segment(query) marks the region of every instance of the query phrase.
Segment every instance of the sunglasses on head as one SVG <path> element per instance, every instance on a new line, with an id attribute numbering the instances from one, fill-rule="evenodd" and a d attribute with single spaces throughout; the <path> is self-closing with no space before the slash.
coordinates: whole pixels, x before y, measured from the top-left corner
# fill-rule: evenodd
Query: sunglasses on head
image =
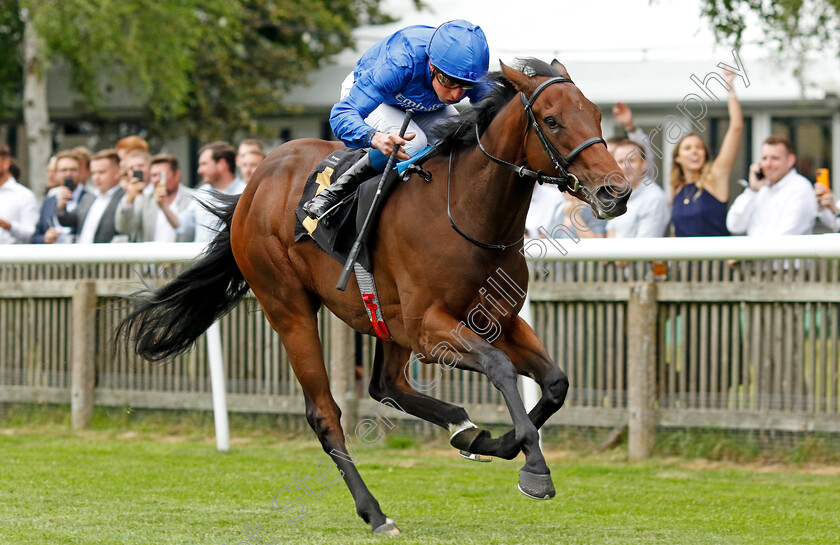
<path id="1" fill-rule="evenodd" d="M 460 88 L 466 91 L 473 89 L 475 85 L 474 83 L 465 81 L 450 77 L 436 68 L 434 68 L 434 73 L 435 77 L 441 86 L 447 89 L 455 89 Z"/>

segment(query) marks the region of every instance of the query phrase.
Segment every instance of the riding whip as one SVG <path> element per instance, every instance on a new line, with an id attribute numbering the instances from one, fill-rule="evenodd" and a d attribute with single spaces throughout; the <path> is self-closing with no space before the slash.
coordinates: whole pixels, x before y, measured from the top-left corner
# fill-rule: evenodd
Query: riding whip
<path id="1" fill-rule="evenodd" d="M 351 249 L 336 287 L 339 290 L 344 291 L 347 284 L 360 250 L 362 242 L 365 237 L 374 210 L 382 192 L 386 178 L 393 166 L 400 148 L 399 144 L 395 146 L 389 157 L 383 173 L 378 184 L 377 189 L 361 229 Z M 413 110 L 407 110 L 400 130 L 399 135 L 402 139 L 414 114 Z"/>

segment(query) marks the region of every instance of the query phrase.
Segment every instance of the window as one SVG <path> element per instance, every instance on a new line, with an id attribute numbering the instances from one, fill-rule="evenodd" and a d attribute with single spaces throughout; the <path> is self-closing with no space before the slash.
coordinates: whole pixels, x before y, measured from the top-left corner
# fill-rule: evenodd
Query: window
<path id="1" fill-rule="evenodd" d="M 827 117 L 772 117 L 772 134 L 787 137 L 793 142 L 797 155 L 796 170 L 814 183 L 817 168 L 832 168 L 831 154 L 831 119 Z"/>

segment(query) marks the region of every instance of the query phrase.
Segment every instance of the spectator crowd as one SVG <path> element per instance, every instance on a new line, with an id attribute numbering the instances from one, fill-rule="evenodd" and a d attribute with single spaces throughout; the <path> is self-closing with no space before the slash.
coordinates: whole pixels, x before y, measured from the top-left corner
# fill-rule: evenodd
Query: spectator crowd
<path id="1" fill-rule="evenodd" d="M 773 134 L 763 142 L 760 159 L 750 166 L 741 183 L 743 190 L 729 206 L 730 181 L 744 125 L 740 104 L 735 96 L 732 73 L 726 71 L 719 81 L 728 91 L 728 126 L 716 158 L 698 134 L 686 133 L 673 149 L 670 182 L 664 189 L 656 181 L 656 167 L 648 162 L 652 145 L 646 134 L 635 125 L 631 109 L 620 102 L 611 111 L 625 133 L 607 140 L 607 145 L 632 189 L 625 214 L 610 220 L 597 219 L 587 204 L 548 185 L 536 185 L 526 225 L 528 237 L 601 237 L 722 236 L 735 235 L 762 236 L 811 234 L 819 221 L 828 231 L 840 232 L 839 203 L 827 184 L 813 183 L 796 171 L 796 150 L 787 138 Z M 48 165 L 47 192 L 42 201 L 20 182 L 20 168 L 6 144 L 0 142 L 0 244 L 25 243 L 210 242 L 218 227 L 218 221 L 201 203 L 214 203 L 214 193 L 240 194 L 266 154 L 259 140 L 245 139 L 235 148 L 227 142 L 210 142 L 199 150 L 197 171 L 202 181 L 196 189 L 188 188 L 178 159 L 169 153 L 150 154 L 148 143 L 137 135 L 121 139 L 114 148 L 93 153 L 84 146 L 62 151 L 51 158 Z"/>
<path id="2" fill-rule="evenodd" d="M 651 142 L 645 133 L 634 124 L 632 111 L 624 103 L 617 103 L 612 110 L 614 118 L 623 128 L 625 134 L 608 139 L 607 146 L 632 189 L 625 214 L 610 220 L 597 220 L 587 204 L 550 186 L 537 186 L 532 197 L 526 228 L 528 237 L 557 237 L 561 232 L 572 238 L 608 237 L 631 238 L 674 236 L 681 237 L 744 235 L 749 236 L 773 236 L 812 234 L 818 221 L 831 232 L 840 232 L 839 204 L 826 181 L 813 183 L 796 171 L 796 150 L 790 140 L 780 135 L 772 135 L 763 142 L 760 158 L 749 167 L 745 180 L 739 180 L 743 190 L 729 206 L 730 182 L 744 125 L 740 104 L 736 98 L 732 73 L 727 71 L 717 80 L 728 92 L 729 123 L 716 158 L 698 134 L 688 132 L 676 143 L 672 155 L 670 182 L 664 190 L 655 182 L 655 167 L 647 163 L 651 153 Z"/>
<path id="3" fill-rule="evenodd" d="M 130 136 L 120 140 L 114 149 L 104 149 L 94 153 L 84 146 L 62 151 L 49 159 L 46 194 L 42 202 L 33 192 L 18 181 L 22 174 L 7 145 L 0 142 L 0 244 L 26 243 L 43 244 L 68 243 L 158 242 L 205 242 L 211 240 L 219 226 L 218 220 L 200 204 L 214 202 L 214 191 L 229 195 L 241 193 L 266 154 L 261 143 L 254 139 L 243 140 L 237 149 L 228 143 L 220 141 L 208 143 L 199 150 L 198 167 L 201 183 L 197 189 L 187 188 L 178 159 L 169 153 L 150 154 L 148 142 L 137 136 Z"/>

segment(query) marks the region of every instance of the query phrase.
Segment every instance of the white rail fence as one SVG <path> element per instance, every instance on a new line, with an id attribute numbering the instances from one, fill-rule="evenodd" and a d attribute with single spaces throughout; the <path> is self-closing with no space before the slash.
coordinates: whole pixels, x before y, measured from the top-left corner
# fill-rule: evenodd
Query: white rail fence
<path id="1" fill-rule="evenodd" d="M 626 359 L 626 368 L 613 373 L 627 375 L 604 379 L 615 384 L 613 396 L 626 396 L 626 409 L 611 401 L 602 407 L 571 406 L 563 409 L 556 419 L 561 423 L 595 421 L 601 425 L 629 424 L 631 457 L 645 456 L 652 445 L 654 427 L 669 420 L 687 425 L 713 425 L 720 414 L 706 409 L 688 413 L 660 408 L 657 393 L 673 368 L 665 371 L 657 354 L 657 338 L 672 333 L 677 321 L 672 307 L 670 318 L 658 316 L 657 306 L 669 301 L 685 306 L 680 290 L 698 297 L 697 301 L 720 302 L 726 319 L 726 305 L 751 300 L 769 302 L 761 284 L 740 283 L 729 286 L 715 285 L 714 295 L 704 295 L 698 282 L 663 284 L 642 280 L 617 285 L 587 282 L 557 285 L 541 282 L 534 283 L 536 328 L 561 332 L 559 322 L 568 323 L 574 309 L 555 312 L 558 322 L 554 324 L 552 311 L 538 306 L 557 300 L 581 310 L 580 301 L 616 301 L 627 307 L 618 309 L 617 328 L 626 330 L 626 355 L 621 346 L 604 348 L 615 360 Z M 825 235 L 765 238 L 756 237 L 629 239 L 536 239 L 527 241 L 522 253 L 535 262 L 575 262 L 739 260 L 840 260 L 840 234 Z M 4 246 L 0 252 L 0 266 L 79 264 L 159 264 L 188 263 L 201 253 L 203 244 L 138 243 L 102 245 L 38 245 Z M 85 426 L 94 402 L 92 342 L 94 328 L 89 318 L 96 304 L 97 290 L 120 295 L 126 291 L 94 285 L 95 280 L 78 281 L 69 292 L 74 315 L 72 336 L 89 342 L 74 342 L 70 358 L 71 380 L 70 397 L 74 426 Z M 759 410 L 738 418 L 752 426 L 778 426 L 784 429 L 840 430 L 837 402 L 838 370 L 830 361 L 822 379 L 828 410 L 804 420 Z M 215 331 L 208 333 L 207 357 L 219 449 L 228 449 L 224 372 L 218 323 L 213 325 Z M 330 366 L 334 389 L 351 392 L 349 370 L 337 361 L 351 359 L 353 336 L 328 324 L 328 348 L 332 353 Z M 816 301 L 829 305 L 840 303 L 840 285 L 822 282 L 818 285 L 800 285 L 796 296 L 780 290 L 779 301 Z M 483 393 L 484 385 L 469 381 L 444 387 L 443 396 L 461 395 L 482 400 L 477 413 L 493 418 L 493 395 Z M 39 285 L 0 281 L 0 297 L 30 297 Z M 338 400 L 343 409 L 364 406 L 361 396 L 352 392 Z M 667 379 L 686 390 L 700 391 L 704 388 L 690 385 L 692 375 L 683 373 L 689 378 Z M 584 383 L 602 380 L 597 373 L 612 373 L 598 369 L 579 373 Z M 795 269 L 798 265 L 793 262 L 771 264 L 770 268 L 780 270 Z M 767 312 L 757 311 L 750 315 L 759 329 Z M 703 308 L 695 317 L 686 306 L 685 318 L 701 321 Z M 836 350 L 836 332 L 826 345 L 825 351 Z M 14 386 L 6 386 L 5 400 L 15 399 Z M 723 382 L 726 366 L 721 370 L 707 371 Z M 563 344 L 560 340 L 543 338 L 547 345 Z M 533 390 L 525 389 L 527 400 L 535 399 Z M 704 379 L 700 368 L 697 382 L 702 386 Z M 594 314 L 603 311 L 595 303 Z M 726 424 L 737 428 L 738 421 Z M 554 348 L 561 355 L 563 346 Z M 732 362 L 731 375 L 737 373 Z"/>

